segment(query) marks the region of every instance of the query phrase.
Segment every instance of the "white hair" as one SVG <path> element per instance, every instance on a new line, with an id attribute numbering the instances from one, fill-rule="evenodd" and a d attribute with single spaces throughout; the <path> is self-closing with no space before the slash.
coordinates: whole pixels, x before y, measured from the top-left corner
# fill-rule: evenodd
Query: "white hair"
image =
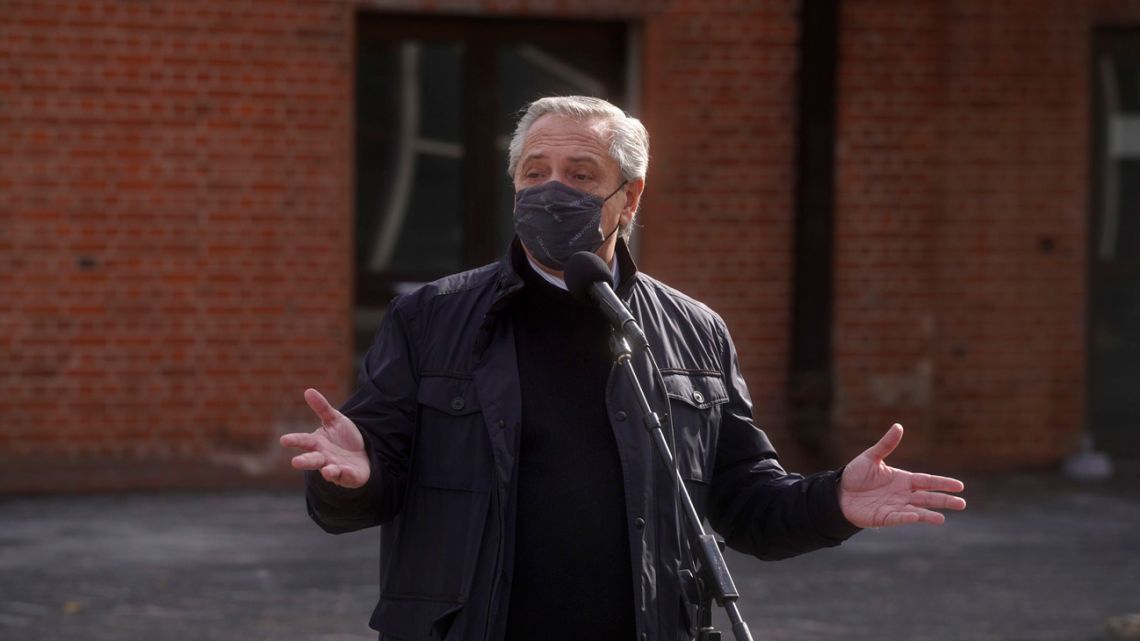
<path id="1" fill-rule="evenodd" d="M 648 133 L 641 122 L 609 102 L 599 98 L 584 96 L 556 96 L 540 98 L 529 104 L 519 120 L 509 145 L 508 174 L 513 179 L 517 169 L 525 139 L 533 123 L 546 114 L 558 114 L 579 121 L 599 120 L 606 126 L 609 136 L 610 155 L 618 163 L 623 179 L 629 181 L 646 178 L 649 160 L 649 148 Z"/>

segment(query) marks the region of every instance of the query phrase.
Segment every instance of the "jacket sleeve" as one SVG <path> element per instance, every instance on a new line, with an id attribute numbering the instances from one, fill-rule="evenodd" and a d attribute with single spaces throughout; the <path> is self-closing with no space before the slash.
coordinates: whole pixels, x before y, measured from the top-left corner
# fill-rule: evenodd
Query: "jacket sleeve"
<path id="1" fill-rule="evenodd" d="M 395 518 L 402 506 L 409 472 L 416 413 L 416 392 L 418 385 L 412 344 L 398 296 L 390 305 L 372 346 L 363 359 L 357 389 L 339 410 L 360 429 L 370 462 L 371 472 L 369 480 L 362 488 L 347 489 L 328 482 L 316 471 L 305 472 L 306 500 L 309 515 L 323 529 L 332 533 L 343 533 L 383 524 Z"/>
<path id="2" fill-rule="evenodd" d="M 727 331 L 721 323 L 722 357 L 729 400 L 723 407 L 709 499 L 708 517 L 711 525 L 723 536 L 730 547 L 766 560 L 780 559 L 839 544 L 860 530 L 842 516 L 838 500 L 838 483 L 842 470 L 823 472 L 806 477 L 787 473 L 779 463 L 777 454 L 766 435 L 754 425 L 751 400 L 740 369 L 735 349 Z"/>

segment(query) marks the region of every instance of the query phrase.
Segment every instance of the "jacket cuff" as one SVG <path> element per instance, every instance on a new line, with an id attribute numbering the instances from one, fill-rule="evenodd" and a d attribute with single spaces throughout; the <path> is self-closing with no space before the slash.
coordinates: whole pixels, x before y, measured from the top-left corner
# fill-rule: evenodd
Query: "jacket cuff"
<path id="1" fill-rule="evenodd" d="M 843 514 L 839 502 L 839 489 L 843 468 L 838 470 L 819 473 L 813 486 L 811 499 L 812 511 L 812 520 L 817 531 L 821 536 L 830 540 L 837 544 L 851 537 L 862 529 L 849 522 Z"/>

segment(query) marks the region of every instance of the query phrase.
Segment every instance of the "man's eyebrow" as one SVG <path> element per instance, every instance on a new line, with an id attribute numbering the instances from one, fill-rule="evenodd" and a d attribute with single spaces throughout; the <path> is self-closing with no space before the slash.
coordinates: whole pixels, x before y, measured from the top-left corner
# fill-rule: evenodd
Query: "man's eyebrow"
<path id="1" fill-rule="evenodd" d="M 593 156 L 575 156 L 567 158 L 570 162 L 586 162 L 597 165 L 599 164 L 598 160 Z"/>

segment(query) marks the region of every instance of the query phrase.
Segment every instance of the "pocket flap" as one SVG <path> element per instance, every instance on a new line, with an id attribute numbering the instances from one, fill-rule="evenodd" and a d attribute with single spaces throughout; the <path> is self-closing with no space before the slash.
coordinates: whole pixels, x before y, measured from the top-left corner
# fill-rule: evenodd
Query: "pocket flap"
<path id="1" fill-rule="evenodd" d="M 480 405 L 472 379 L 457 376 L 422 375 L 417 392 L 417 401 L 421 404 L 454 416 L 470 414 L 480 411 Z"/>
<path id="2" fill-rule="evenodd" d="M 680 370 L 662 370 L 662 376 L 668 396 L 672 399 L 679 401 L 700 409 L 705 409 L 728 401 L 728 394 L 723 380 L 720 374 L 706 371 Z"/>

